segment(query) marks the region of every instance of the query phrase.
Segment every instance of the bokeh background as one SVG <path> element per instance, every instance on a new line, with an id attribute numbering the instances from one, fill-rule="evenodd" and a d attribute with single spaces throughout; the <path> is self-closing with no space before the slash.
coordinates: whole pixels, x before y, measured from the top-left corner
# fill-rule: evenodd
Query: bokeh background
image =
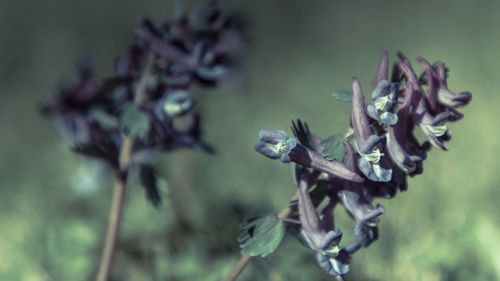
<path id="1" fill-rule="evenodd" d="M 169 186 L 164 188 L 166 202 L 158 211 L 147 203 L 137 182 L 130 182 L 115 272 L 115 280 L 219 280 L 239 255 L 236 240 L 239 222 L 249 217 L 279 211 L 295 192 L 289 166 L 265 158 L 252 150 L 260 129 L 273 128 L 289 131 L 290 121 L 296 117 L 307 121 L 314 132 L 323 137 L 346 131 L 349 113 L 346 104 L 332 98 L 333 89 L 350 86 L 351 76 L 357 76 L 365 89 L 369 88 L 382 51 L 389 50 L 392 60 L 399 49 L 412 59 L 421 54 L 430 61 L 443 60 L 450 68 L 449 88 L 454 91 L 470 90 L 474 95 L 471 104 L 462 110 L 466 118 L 450 126 L 453 134 L 449 152 L 432 151 L 424 165 L 425 173 L 410 180 L 408 191 L 391 200 L 377 200 L 388 209 L 381 219 L 379 241 L 355 254 L 348 280 L 500 280 L 500 195 L 498 166 L 500 106 L 500 32 L 500 1 L 298 1 L 240 0 L 226 2 L 247 15 L 249 44 L 242 62 L 245 75 L 241 87 L 200 93 L 206 139 L 219 149 L 215 156 L 185 150 L 161 157 L 161 170 Z M 83 53 L 93 54 L 100 76 L 111 75 L 113 58 L 125 51 L 142 16 L 147 15 L 160 22 L 172 15 L 172 1 L 124 1 L 70 0 L 30 1 L 0 0 L 0 241 L 0 280 L 46 281 L 51 280 L 92 280 L 96 270 L 107 219 L 113 180 L 86 160 L 68 151 L 69 144 L 58 137 L 53 123 L 40 117 L 37 107 L 51 98 L 60 82 L 73 80 L 76 58 Z M 239 280 L 334 280 L 316 266 L 312 253 L 288 235 L 278 250 L 266 259 L 255 258 Z M 343 211 L 338 209 L 339 227 L 347 234 L 352 228 Z"/>

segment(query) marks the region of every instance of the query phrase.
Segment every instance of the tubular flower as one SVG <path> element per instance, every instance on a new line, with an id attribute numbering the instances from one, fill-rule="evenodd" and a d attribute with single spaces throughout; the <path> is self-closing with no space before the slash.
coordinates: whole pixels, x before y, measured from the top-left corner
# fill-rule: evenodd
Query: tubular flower
<path id="1" fill-rule="evenodd" d="M 381 182 L 386 182 L 391 180 L 392 174 L 392 170 L 388 166 L 387 162 L 383 160 L 384 153 L 381 150 L 383 146 L 379 145 L 385 138 L 372 134 L 367 116 L 366 117 L 364 99 L 359 82 L 356 78 L 353 78 L 353 89 L 352 108 L 351 115 L 355 138 L 356 147 L 361 156 L 358 162 L 358 166 L 362 173 L 372 181 Z"/>
<path id="2" fill-rule="evenodd" d="M 318 153 L 297 142 L 297 139 L 293 138 L 289 138 L 285 132 L 278 130 L 261 130 L 259 133 L 259 141 L 255 146 L 255 150 L 267 157 L 273 159 L 279 159 L 284 163 L 294 162 L 303 166 L 312 168 L 333 177 L 337 177 L 352 181 L 363 182 L 363 178 L 357 174 L 351 171 L 341 163 L 337 161 L 332 161 L 328 160 Z"/>
<path id="3" fill-rule="evenodd" d="M 331 212 L 325 212 L 326 215 L 320 217 L 317 213 L 308 192 L 309 186 L 309 174 L 305 171 L 301 176 L 298 187 L 298 212 L 301 225 L 301 233 L 310 249 L 316 252 L 316 260 L 322 269 L 331 275 L 336 275 L 345 274 L 344 270 L 338 267 L 335 258 L 339 254 L 339 249 L 338 245 L 342 237 L 342 232 L 339 230 L 335 231 L 333 222 L 332 211 L 329 206 L 324 208 Z"/>
<path id="4" fill-rule="evenodd" d="M 264 155 L 272 159 L 280 159 L 284 163 L 289 163 L 290 161 L 289 154 L 292 148 L 294 148 L 297 144 L 296 138 L 289 138 L 287 134 L 283 131 L 279 130 L 261 130 L 259 133 L 259 140 L 255 147 L 255 150 Z"/>
<path id="5" fill-rule="evenodd" d="M 367 105 L 367 114 L 372 118 L 384 124 L 391 125 L 395 125 L 398 120 L 397 114 L 398 96 L 398 91 L 399 83 L 392 83 L 386 80 L 381 80 L 377 85 L 372 93 L 372 103 Z"/>

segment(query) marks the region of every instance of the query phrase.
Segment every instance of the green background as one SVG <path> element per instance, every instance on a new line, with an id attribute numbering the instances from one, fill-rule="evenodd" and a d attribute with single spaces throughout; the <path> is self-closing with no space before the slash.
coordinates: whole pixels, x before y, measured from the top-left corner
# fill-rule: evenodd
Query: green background
<path id="1" fill-rule="evenodd" d="M 355 254 L 347 280 L 500 280 L 500 240 L 498 151 L 500 147 L 499 117 L 500 1 L 244 1 L 226 1 L 246 14 L 248 25 L 248 47 L 243 59 L 244 78 L 240 86 L 208 92 L 198 89 L 206 139 L 219 149 L 215 156 L 185 150 L 161 157 L 161 171 L 169 184 L 166 204 L 158 210 L 148 205 L 137 182 L 130 182 L 115 272 L 116 280 L 218 280 L 229 270 L 238 255 L 238 224 L 247 217 L 279 211 L 295 191 L 289 167 L 261 156 L 253 150 L 259 129 L 281 129 L 290 133 L 290 121 L 295 118 L 306 120 L 314 132 L 323 137 L 345 132 L 348 126 L 349 110 L 345 103 L 332 99 L 333 89 L 349 87 L 352 75 L 359 78 L 367 96 L 381 53 L 388 49 L 392 61 L 399 50 L 408 56 L 417 70 L 422 71 L 413 58 L 423 56 L 431 62 L 440 59 L 450 67 L 449 88 L 456 92 L 470 90 L 474 99 L 463 111 L 465 119 L 450 126 L 453 136 L 448 152 L 432 151 L 424 165 L 425 173 L 409 181 L 409 191 L 398 194 L 394 200 L 377 200 L 388 209 L 381 219 L 379 241 Z M 67 149 L 69 145 L 58 137 L 53 123 L 39 116 L 37 106 L 52 98 L 59 82 L 74 79 L 76 57 L 85 52 L 94 55 L 100 76 L 111 75 L 113 58 L 125 51 L 142 16 L 148 15 L 158 21 L 171 17 L 172 1 L 65 1 L 24 1 L 0 0 L 0 224 L 0 280 L 92 280 L 98 263 L 112 188 L 112 180 L 107 174 L 99 174 L 87 160 L 73 154 Z M 333 280 L 316 265 L 312 253 L 288 235 L 278 250 L 266 259 L 255 258 L 239 280 Z M 344 212 L 338 208 L 339 226 L 348 237 L 352 227 Z"/>

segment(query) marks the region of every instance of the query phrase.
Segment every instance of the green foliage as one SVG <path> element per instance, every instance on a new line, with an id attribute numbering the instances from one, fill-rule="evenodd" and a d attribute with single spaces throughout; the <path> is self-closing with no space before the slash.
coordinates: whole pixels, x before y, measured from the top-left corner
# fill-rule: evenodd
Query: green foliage
<path id="1" fill-rule="evenodd" d="M 119 126 L 121 131 L 125 136 L 142 138 L 149 132 L 150 126 L 149 118 L 147 114 L 139 110 L 135 104 L 131 103 L 126 104 L 122 110 L 119 121 Z"/>
<path id="2" fill-rule="evenodd" d="M 344 137 L 340 134 L 336 134 L 322 141 L 321 144 L 324 148 L 322 152 L 322 155 L 331 161 L 331 160 L 335 160 L 342 163 L 345 163 L 346 159 L 346 151 L 344 145 Z"/>
<path id="3" fill-rule="evenodd" d="M 338 100 L 349 102 L 352 102 L 352 90 L 351 90 L 344 88 L 339 88 L 341 89 L 336 89 L 333 94 L 333 97 L 337 99 Z"/>
<path id="4" fill-rule="evenodd" d="M 265 257 L 273 252 L 279 245 L 282 240 L 285 233 L 285 227 L 282 221 L 274 214 L 267 216 L 252 218 L 239 226 L 245 231 L 238 237 L 242 255 L 248 254 L 252 256 L 258 256 Z"/>

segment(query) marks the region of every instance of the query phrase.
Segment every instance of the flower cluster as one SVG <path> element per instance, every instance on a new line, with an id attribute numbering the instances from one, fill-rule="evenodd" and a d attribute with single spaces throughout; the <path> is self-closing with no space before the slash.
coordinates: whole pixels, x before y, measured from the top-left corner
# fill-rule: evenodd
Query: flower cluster
<path id="1" fill-rule="evenodd" d="M 455 110 L 468 104 L 472 98 L 470 92 L 454 93 L 449 90 L 447 84 L 447 68 L 439 61 L 431 65 L 424 59 L 420 57 L 416 59 L 424 67 L 424 72 L 418 78 L 404 54 L 398 53 L 400 61 L 395 64 L 389 81 L 389 60 L 387 52 L 384 52 L 374 80 L 370 102 L 366 105 L 359 81 L 353 77 L 352 86 L 351 131 L 347 136 L 336 135 L 322 141 L 315 135 L 310 132 L 308 126 L 300 121 L 291 123 L 295 138 L 289 138 L 285 132 L 276 130 L 264 130 L 259 133 L 259 141 L 255 149 L 267 157 L 296 164 L 296 178 L 298 186 L 298 201 L 293 203 L 296 211 L 290 216 L 298 215 L 299 223 L 295 230 L 300 232 L 308 247 L 315 251 L 317 262 L 324 271 L 331 275 L 343 275 L 349 271 L 349 262 L 352 254 L 362 247 L 367 247 L 378 238 L 378 227 L 379 217 L 386 211 L 382 205 L 372 205 L 374 197 L 391 198 L 399 191 L 407 190 L 407 177 L 423 173 L 422 163 L 432 145 L 446 151 L 445 142 L 450 140 L 451 135 L 446 124 L 458 120 L 464 116 Z M 339 202 L 354 221 L 353 231 L 355 240 L 341 248 L 342 231 L 335 230 L 333 210 Z M 415 127 L 420 128 L 428 139 L 421 144 L 414 135 Z M 321 210 L 317 210 L 324 199 L 328 201 Z"/>
<path id="2" fill-rule="evenodd" d="M 192 94 L 193 86 L 213 87 L 225 82 L 235 74 L 235 54 L 240 51 L 242 25 L 239 19 L 212 1 L 201 6 L 190 14 L 179 14 L 173 19 L 157 27 L 151 20 L 146 18 L 135 32 L 135 39 L 129 46 L 125 54 L 118 57 L 115 62 L 114 73 L 111 77 L 101 79 L 96 76 L 92 61 L 88 58 L 82 59 L 78 66 L 78 80 L 72 84 L 61 87 L 56 99 L 42 108 L 42 113 L 59 121 L 62 131 L 74 142 L 73 151 L 106 161 L 115 170 L 120 170 L 120 154 L 127 138 L 133 139 L 131 151 L 131 162 L 141 159 L 141 178 L 150 179 L 155 173 L 148 156 L 159 150 L 163 152 L 181 148 L 193 148 L 212 153 L 212 148 L 201 139 L 200 115 L 195 108 L 195 101 Z M 155 190 L 150 190 L 145 186 L 150 198 L 157 198 Z M 157 199 L 152 201 L 156 205 L 160 202 Z"/>

